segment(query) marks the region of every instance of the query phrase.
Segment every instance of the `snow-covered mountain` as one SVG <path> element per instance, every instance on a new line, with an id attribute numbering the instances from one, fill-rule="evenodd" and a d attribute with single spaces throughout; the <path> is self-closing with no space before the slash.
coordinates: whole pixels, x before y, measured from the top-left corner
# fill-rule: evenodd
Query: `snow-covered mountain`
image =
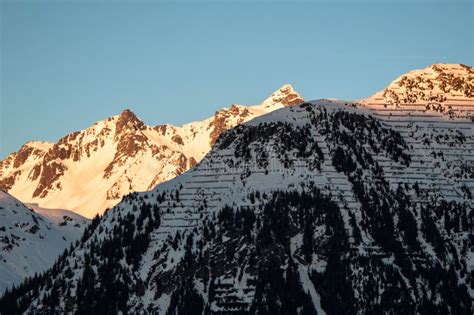
<path id="1" fill-rule="evenodd" d="M 203 121 L 195 122 L 179 127 L 171 125 L 147 126 L 130 110 L 125 110 L 121 114 L 98 122 L 85 130 L 72 133 L 60 139 L 57 143 L 37 142 L 29 142 L 0 162 L 0 187 L 22 201 L 38 204 L 42 207 L 68 209 L 90 218 L 119 202 L 123 196 L 131 192 L 148 190 L 160 183 L 178 176 L 201 160 L 222 132 L 241 123 L 276 109 L 301 103 L 304 99 L 289 85 L 284 85 L 258 106 L 233 105 L 218 111 L 211 117 Z"/>
<path id="2" fill-rule="evenodd" d="M 33 277 L 36 273 L 40 273 L 51 267 L 60 254 L 74 242 L 80 239 L 85 227 L 89 224 L 89 220 L 69 211 L 54 209 L 44 209 L 34 205 L 25 205 L 7 193 L 0 190 L 0 296 L 8 288 L 18 284 L 27 277 Z"/>
<path id="3" fill-rule="evenodd" d="M 474 295 L 474 216 L 472 194 L 474 186 L 474 130 L 469 118 L 459 115 L 434 115 L 431 110 L 410 112 L 402 103 L 388 111 L 369 100 L 359 102 L 320 100 L 280 109 L 254 119 L 221 134 L 210 152 L 189 171 L 146 192 L 130 194 L 88 227 L 80 243 L 64 256 L 45 274 L 30 280 L 0 300 L 0 308 L 5 313 L 91 313 L 227 314 L 233 313 L 286 314 L 472 314 Z M 470 95 L 463 106 L 474 106 L 474 99 Z"/>
<path id="4" fill-rule="evenodd" d="M 474 71 L 472 67 L 460 64 L 435 64 L 423 69 L 411 71 L 399 77 L 383 90 L 361 102 L 365 105 L 383 112 L 397 116 L 402 115 L 415 116 L 422 113 L 425 118 L 444 116 L 451 118 L 470 118 L 472 122 L 474 118 L 474 108 L 472 102 L 474 95 Z"/>

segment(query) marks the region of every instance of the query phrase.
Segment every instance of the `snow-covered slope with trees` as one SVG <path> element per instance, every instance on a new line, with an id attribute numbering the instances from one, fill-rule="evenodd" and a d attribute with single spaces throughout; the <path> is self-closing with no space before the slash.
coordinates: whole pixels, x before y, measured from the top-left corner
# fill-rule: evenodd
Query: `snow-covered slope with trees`
<path id="1" fill-rule="evenodd" d="M 54 209 L 44 209 L 34 205 L 27 206 L 8 194 L 0 190 L 0 295 L 8 288 L 18 284 L 27 277 L 33 277 L 36 273 L 40 273 L 51 267 L 60 254 L 74 242 L 80 238 L 89 220 L 69 211 Z"/>
<path id="2" fill-rule="evenodd" d="M 127 313 L 192 314 L 212 313 L 353 314 L 415 313 L 426 314 L 471 314 L 474 295 L 474 272 L 472 190 L 474 183 L 471 153 L 474 141 L 473 127 L 461 116 L 444 116 L 432 121 L 428 111 L 408 118 L 412 130 L 405 130 L 375 109 L 360 102 L 320 100 L 274 111 L 223 133 L 205 158 L 188 172 L 147 192 L 130 194 L 120 203 L 90 225 L 79 244 L 69 251 L 46 273 L 25 283 L 0 301 L 1 308 L 10 313 L 25 312 Z"/>
<path id="3" fill-rule="evenodd" d="M 124 195 L 134 191 L 146 191 L 164 181 L 174 178 L 199 162 L 211 147 L 222 132 L 241 123 L 276 109 L 301 103 L 304 99 L 289 85 L 284 85 L 259 105 L 255 106 L 234 105 L 217 111 L 215 115 L 203 121 L 195 122 L 179 127 L 169 125 L 147 126 L 128 109 L 120 114 L 98 122 L 83 131 L 75 132 L 65 136 L 56 143 L 36 142 L 28 142 L 17 152 L 13 153 L 0 163 L 0 188 L 25 202 L 38 204 L 42 207 L 68 209 L 90 218 L 119 202 Z"/>
<path id="4" fill-rule="evenodd" d="M 69 313 L 232 314 L 403 314 L 472 314 L 474 295 L 474 217 L 472 191 L 474 186 L 473 157 L 474 131 L 469 119 L 460 115 L 443 115 L 433 118 L 430 110 L 411 115 L 402 108 L 393 108 L 392 115 L 384 115 L 382 109 L 369 103 L 319 100 L 277 110 L 222 133 L 210 152 L 192 169 L 150 191 L 130 194 L 87 228 L 80 243 L 67 251 L 49 271 L 26 282 L 0 300 L 0 308 L 5 314 L 28 313 Z M 397 110 L 402 115 L 392 118 Z"/>

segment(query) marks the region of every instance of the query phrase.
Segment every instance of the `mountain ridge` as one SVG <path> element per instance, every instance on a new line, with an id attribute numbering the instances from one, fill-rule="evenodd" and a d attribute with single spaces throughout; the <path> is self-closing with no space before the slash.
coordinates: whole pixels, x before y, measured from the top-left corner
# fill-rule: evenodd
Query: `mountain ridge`
<path id="1" fill-rule="evenodd" d="M 17 152 L 10 155 L 0 162 L 0 187 L 27 202 L 39 204 L 43 207 L 68 209 L 90 217 L 114 205 L 128 192 L 149 190 L 157 184 L 175 177 L 193 166 L 208 152 L 220 133 L 238 124 L 277 108 L 301 103 L 304 99 L 288 84 L 283 86 L 266 99 L 260 105 L 248 106 L 234 104 L 230 107 L 220 109 L 211 117 L 202 121 L 189 123 L 182 126 L 164 125 L 148 126 L 127 108 L 119 114 L 97 122 L 84 130 L 71 133 L 59 139 L 57 143 L 37 142 L 28 142 Z"/>
<path id="2" fill-rule="evenodd" d="M 412 70 L 400 76 L 389 84 L 386 88 L 365 99 L 360 101 L 362 105 L 381 109 L 381 105 L 385 110 L 396 109 L 405 109 L 416 112 L 422 111 L 445 116 L 451 118 L 463 118 L 474 119 L 474 109 L 469 102 L 474 96 L 474 69 L 469 66 L 461 64 L 433 64 L 423 69 Z"/>
<path id="3" fill-rule="evenodd" d="M 469 191 L 474 185 L 472 168 L 461 169 L 453 152 L 470 152 L 474 135 L 458 128 L 466 139 L 451 143 L 419 143 L 418 135 L 437 133 L 439 128 L 447 132 L 457 120 L 442 118 L 435 127 L 418 120 L 419 134 L 400 133 L 403 128 L 386 124 L 389 117 L 377 117 L 371 109 L 346 101 L 322 100 L 276 110 L 222 133 L 207 156 L 191 170 L 146 192 L 130 194 L 87 229 L 81 242 L 65 255 L 45 274 L 25 283 L 0 301 L 10 312 L 71 312 L 79 314 L 117 312 L 219 314 L 224 312 L 259 313 L 360 314 L 379 313 L 470 314 L 474 295 L 474 254 L 471 250 L 473 221 L 472 200 L 461 188 L 465 184 Z M 465 154 L 460 163 L 472 163 L 474 159 Z M 437 165 L 445 157 L 446 163 Z"/>
<path id="4" fill-rule="evenodd" d="M 55 144 L 44 142 L 29 142 L 0 162 L 0 187 L 27 202 L 38 203 L 44 207 L 69 209 L 91 217 L 114 205 L 128 192 L 150 190 L 157 184 L 171 179 L 192 167 L 203 158 L 223 131 L 256 117 L 281 107 L 292 106 L 305 100 L 287 83 L 258 105 L 248 106 L 233 104 L 227 108 L 223 108 L 207 119 L 178 126 L 168 124 L 148 126 L 129 109 L 98 122 L 86 129 L 66 135 Z M 471 67 L 460 64 L 433 64 L 424 69 L 414 70 L 400 76 L 389 84 L 386 88 L 363 100 L 358 101 L 355 106 L 368 107 L 380 115 L 411 117 L 420 113 L 429 113 L 438 120 L 443 117 L 474 120 L 474 107 L 468 102 L 474 92 L 474 72 Z M 79 165 L 83 160 L 93 160 L 108 161 L 99 165 L 90 162 L 83 162 L 89 166 Z M 102 151 L 97 156 L 95 151 Z M 72 184 L 77 180 L 79 185 Z"/>

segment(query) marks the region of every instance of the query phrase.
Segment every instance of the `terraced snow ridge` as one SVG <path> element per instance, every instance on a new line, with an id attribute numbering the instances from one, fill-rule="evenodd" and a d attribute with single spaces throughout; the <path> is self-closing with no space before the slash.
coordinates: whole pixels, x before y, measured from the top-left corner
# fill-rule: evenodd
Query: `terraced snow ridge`
<path id="1" fill-rule="evenodd" d="M 128 194 L 118 205 L 93 221 L 84 234 L 81 242 L 65 255 L 46 273 L 30 280 L 0 300 L 0 308 L 5 314 L 26 313 L 46 313 L 247 314 L 472 314 L 474 294 L 474 218 L 472 192 L 474 178 L 472 166 L 473 130 L 468 118 L 457 115 L 439 115 L 434 118 L 430 110 L 409 114 L 402 105 L 391 108 L 392 117 L 370 100 L 355 102 L 319 100 L 277 110 L 224 132 L 204 159 L 188 171 L 148 192 Z"/>
<path id="2" fill-rule="evenodd" d="M 74 242 L 80 238 L 89 220 L 69 211 L 54 209 L 42 209 L 35 205 L 27 206 L 8 194 L 0 190 L 0 296 L 7 289 L 19 284 L 27 277 L 32 277 L 36 274 L 44 271 L 51 267 L 60 254 Z"/>
<path id="3" fill-rule="evenodd" d="M 474 114 L 474 68 L 465 65 L 451 64 L 436 64 L 422 70 L 414 70 L 398 78 L 382 91 L 367 99 L 360 102 L 357 106 L 370 109 L 372 115 L 380 120 L 383 126 L 399 132 L 411 150 L 412 161 L 410 171 L 390 166 L 386 171 L 390 182 L 396 184 L 400 178 L 421 184 L 425 188 L 439 188 L 443 196 L 455 200 L 471 199 L 471 192 L 474 188 L 472 177 L 472 170 L 474 158 L 473 124 Z"/>
<path id="4" fill-rule="evenodd" d="M 150 190 L 158 184 L 175 177 L 192 167 L 208 153 L 211 147 L 222 132 L 239 124 L 279 108 L 300 104 L 304 99 L 289 85 L 284 85 L 259 105 L 251 106 L 233 105 L 218 111 L 211 117 L 203 121 L 193 122 L 180 127 L 169 125 L 146 126 L 131 110 L 125 110 L 119 115 L 105 119 L 84 130 L 68 134 L 56 143 L 39 142 L 35 141 L 26 143 L 19 151 L 13 153 L 0 163 L 0 188 L 24 202 L 35 203 L 42 207 L 68 209 L 90 218 L 117 204 L 129 192 Z"/>

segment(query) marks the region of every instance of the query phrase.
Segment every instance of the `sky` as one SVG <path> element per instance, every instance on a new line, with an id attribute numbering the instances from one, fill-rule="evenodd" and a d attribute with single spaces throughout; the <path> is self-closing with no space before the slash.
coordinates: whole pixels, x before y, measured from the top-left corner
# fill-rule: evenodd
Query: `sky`
<path id="1" fill-rule="evenodd" d="M 288 1 L 94 1 L 86 0 L 16 1 L 0 0 L 1 22 L 0 55 L 0 160 L 29 140 L 55 141 L 68 133 L 86 128 L 97 121 L 119 113 L 128 107 L 149 125 L 171 123 L 177 125 L 209 117 L 218 109 L 234 103 L 251 105 L 259 103 L 283 84 L 289 83 L 308 100 L 323 98 L 358 99 L 371 95 L 405 72 L 435 63 L 455 63 L 474 64 L 474 1 L 447 0 Z"/>

